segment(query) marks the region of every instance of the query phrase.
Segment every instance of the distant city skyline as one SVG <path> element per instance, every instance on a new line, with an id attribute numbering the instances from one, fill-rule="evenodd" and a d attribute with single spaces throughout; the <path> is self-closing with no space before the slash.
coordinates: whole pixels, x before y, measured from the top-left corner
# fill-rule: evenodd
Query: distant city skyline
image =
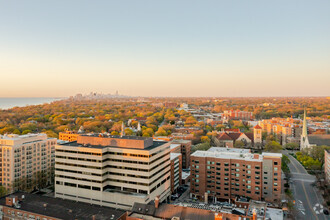
<path id="1" fill-rule="evenodd" d="M 117 89 L 120 94 L 131 96 L 200 97 L 248 97 L 313 96 L 330 96 L 330 12 L 330 2 L 325 0 L 312 1 L 302 0 L 285 1 L 281 0 L 273 2 L 252 0 L 239 2 L 206 0 L 202 1 L 99 1 L 95 2 L 85 1 L 25 1 L 1 1 L 0 16 L 0 82 L 0 97 L 68 97 L 79 93 L 86 94 L 92 91 L 114 94 Z"/>

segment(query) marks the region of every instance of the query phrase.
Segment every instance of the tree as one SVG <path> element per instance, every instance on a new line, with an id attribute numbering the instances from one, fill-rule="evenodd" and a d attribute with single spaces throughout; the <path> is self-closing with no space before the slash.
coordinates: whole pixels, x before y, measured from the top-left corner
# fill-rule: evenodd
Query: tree
<path id="1" fill-rule="evenodd" d="M 286 149 L 292 150 L 296 150 L 299 149 L 299 144 L 297 143 L 288 143 L 283 147 Z"/>
<path id="2" fill-rule="evenodd" d="M 16 129 L 11 133 L 20 135 L 22 133 L 17 129 Z"/>
<path id="3" fill-rule="evenodd" d="M 210 138 L 207 136 L 202 136 L 201 138 L 201 142 L 206 143 L 210 143 Z"/>
<path id="4" fill-rule="evenodd" d="M 0 197 L 2 197 L 6 195 L 7 195 L 8 192 L 7 191 L 5 187 L 1 185 L 0 186 Z"/>
<path id="5" fill-rule="evenodd" d="M 27 133 L 32 133 L 32 131 L 30 130 L 24 130 L 22 133 L 22 135 L 29 134 Z"/>
<path id="6" fill-rule="evenodd" d="M 167 136 L 167 133 L 161 126 L 155 134 L 155 136 Z"/>
<path id="7" fill-rule="evenodd" d="M 145 128 L 147 129 L 143 130 L 142 135 L 144 137 L 152 137 L 154 134 L 154 132 L 152 128 Z"/>
<path id="8" fill-rule="evenodd" d="M 235 142 L 234 146 L 237 148 L 242 148 L 246 145 L 241 141 L 239 140 Z"/>
<path id="9" fill-rule="evenodd" d="M 273 153 L 280 152 L 282 149 L 282 147 L 278 142 L 274 141 L 269 141 L 265 146 L 265 151 L 268 152 L 275 152 Z"/>
<path id="10" fill-rule="evenodd" d="M 191 150 L 192 152 L 192 153 L 198 150 L 204 151 L 208 150 L 211 146 L 210 143 L 206 142 L 205 143 L 201 143 L 193 146 Z"/>
<path id="11" fill-rule="evenodd" d="M 125 135 L 129 136 L 133 135 L 133 133 L 132 129 L 128 128 L 125 128 Z"/>
<path id="12" fill-rule="evenodd" d="M 112 131 L 111 134 L 112 135 L 118 135 L 120 134 L 116 131 Z"/>

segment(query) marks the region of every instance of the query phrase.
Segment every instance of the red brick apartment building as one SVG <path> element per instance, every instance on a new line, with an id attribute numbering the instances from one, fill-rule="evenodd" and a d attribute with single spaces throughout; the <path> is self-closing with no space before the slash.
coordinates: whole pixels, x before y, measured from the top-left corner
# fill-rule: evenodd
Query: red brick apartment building
<path id="1" fill-rule="evenodd" d="M 253 154 L 247 149 L 211 147 L 208 151 L 197 151 L 191 155 L 191 192 L 192 196 L 204 201 L 233 200 L 238 197 L 244 197 L 256 200 L 263 200 L 271 202 L 279 202 L 281 193 L 281 160 L 282 154 L 274 153 Z"/>
<path id="2" fill-rule="evenodd" d="M 238 110 L 230 110 L 228 111 L 224 111 L 223 116 L 224 118 L 229 119 L 234 119 L 247 120 L 251 120 L 253 115 L 253 113 L 251 112 L 242 111 Z"/>
<path id="3" fill-rule="evenodd" d="M 190 165 L 190 160 L 191 148 L 192 142 L 189 140 L 184 140 L 176 139 L 172 141 L 172 144 L 180 144 L 181 146 L 181 152 L 180 152 L 182 155 L 182 169 L 188 169 Z"/>

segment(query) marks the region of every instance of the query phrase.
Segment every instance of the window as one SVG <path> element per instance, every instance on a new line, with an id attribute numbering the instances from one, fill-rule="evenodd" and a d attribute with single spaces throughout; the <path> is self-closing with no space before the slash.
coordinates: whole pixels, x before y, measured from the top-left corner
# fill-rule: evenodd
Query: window
<path id="1" fill-rule="evenodd" d="M 278 162 L 274 162 L 274 165 L 278 165 Z"/>

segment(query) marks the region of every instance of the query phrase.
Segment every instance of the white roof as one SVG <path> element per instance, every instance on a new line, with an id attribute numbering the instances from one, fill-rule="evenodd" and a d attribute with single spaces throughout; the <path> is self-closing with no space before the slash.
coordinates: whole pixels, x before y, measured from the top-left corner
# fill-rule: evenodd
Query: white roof
<path id="1" fill-rule="evenodd" d="M 271 153 L 265 152 L 267 153 L 258 154 L 257 153 L 258 157 L 254 157 L 255 154 L 251 153 L 249 149 L 231 148 L 216 147 L 212 147 L 207 151 L 198 151 L 194 152 L 191 156 L 202 157 L 206 157 L 228 159 L 237 159 L 249 161 L 262 161 L 264 156 L 277 157 L 282 157 L 282 153 Z"/>
<path id="2" fill-rule="evenodd" d="M 284 219 L 283 214 L 283 210 L 280 209 L 270 208 L 267 207 L 266 212 L 266 219 L 277 220 L 282 220 Z"/>
<path id="3" fill-rule="evenodd" d="M 18 140 L 34 137 L 44 137 L 46 136 L 47 138 L 47 135 L 43 133 L 38 133 L 34 134 L 30 133 L 29 134 L 21 135 L 14 134 L 10 134 L 0 135 L 0 139 L 9 140 Z"/>
<path id="4" fill-rule="evenodd" d="M 188 172 L 182 171 L 182 178 L 183 180 L 187 179 L 190 175 L 190 172 Z"/>
<path id="5" fill-rule="evenodd" d="M 173 149 L 180 146 L 180 144 L 171 144 L 170 147 L 170 149 Z"/>
<path id="6" fill-rule="evenodd" d="M 228 152 L 243 153 L 249 153 L 252 152 L 248 149 L 233 148 L 217 147 L 212 147 L 207 151 L 214 152 Z"/>
<path id="7" fill-rule="evenodd" d="M 173 160 L 181 155 L 181 153 L 170 153 L 170 160 Z"/>
<path id="8" fill-rule="evenodd" d="M 282 157 L 282 153 L 277 153 L 263 152 L 262 155 L 263 156 L 278 157 Z"/>

